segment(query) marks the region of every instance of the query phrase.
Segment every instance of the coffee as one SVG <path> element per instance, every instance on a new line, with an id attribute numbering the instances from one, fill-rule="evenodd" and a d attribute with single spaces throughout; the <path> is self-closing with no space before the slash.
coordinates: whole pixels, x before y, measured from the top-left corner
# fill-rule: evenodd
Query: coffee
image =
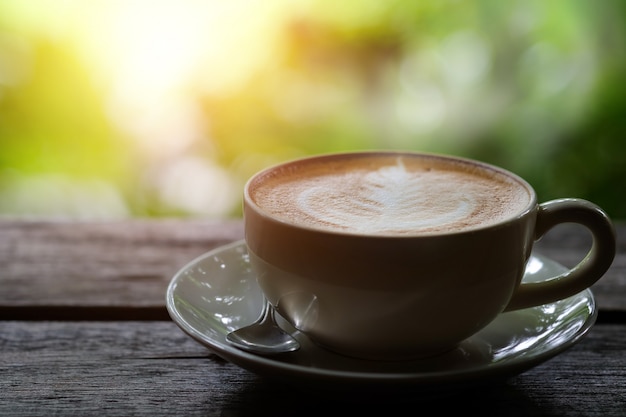
<path id="1" fill-rule="evenodd" d="M 542 305 L 574 295 L 595 283 L 610 266 L 615 252 L 615 233 L 609 218 L 597 205 L 584 200 L 566 198 L 539 203 L 532 187 L 516 175 L 498 167 L 461 158 L 406 152 L 367 151 L 313 156 L 271 167 L 254 175 L 245 185 L 243 203 L 245 239 L 250 262 L 265 297 L 282 317 L 318 345 L 349 356 L 371 359 L 395 360 L 419 358 L 451 350 L 460 342 L 483 328 L 502 312 Z M 522 282 L 534 242 L 554 227 L 565 222 L 581 224 L 592 233 L 594 245 L 578 265 L 556 277 L 544 277 L 532 282 Z"/>
<path id="2" fill-rule="evenodd" d="M 474 162 L 435 156 L 385 153 L 339 155 L 333 158 L 312 158 L 283 165 L 280 169 L 271 171 L 254 179 L 249 186 L 250 198 L 264 211 L 285 222 L 323 230 L 370 235 L 414 235 L 456 232 L 484 227 L 515 217 L 529 207 L 533 198 L 528 186 L 522 180 L 495 168 Z"/>

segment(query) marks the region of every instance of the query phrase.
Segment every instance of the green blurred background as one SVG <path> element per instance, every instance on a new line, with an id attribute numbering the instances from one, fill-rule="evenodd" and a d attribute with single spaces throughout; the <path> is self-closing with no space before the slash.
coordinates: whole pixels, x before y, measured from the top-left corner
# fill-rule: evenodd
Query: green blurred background
<path id="1" fill-rule="evenodd" d="M 460 155 L 500 165 L 526 178 L 536 189 L 541 201 L 561 197 L 582 197 L 598 203 L 614 218 L 626 218 L 626 2 L 619 0 L 494 0 L 478 1 L 444 0 L 382 1 L 192 0 L 174 1 L 108 0 L 1 0 L 0 5 L 0 215 L 105 218 L 172 216 L 218 218 L 241 216 L 241 188 L 251 174 L 269 165 L 309 154 L 360 149 L 404 149 Z"/>

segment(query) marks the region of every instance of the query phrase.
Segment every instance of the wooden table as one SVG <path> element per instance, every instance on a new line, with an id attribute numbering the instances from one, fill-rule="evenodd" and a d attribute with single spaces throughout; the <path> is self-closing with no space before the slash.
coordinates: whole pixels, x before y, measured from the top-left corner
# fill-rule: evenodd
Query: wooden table
<path id="1" fill-rule="evenodd" d="M 105 415 L 203 415 L 315 415 L 349 408 L 355 413 L 366 412 L 389 415 L 402 411 L 417 415 L 432 407 L 440 414 L 461 412 L 484 416 L 556 415 L 561 416 L 626 416 L 626 224 L 618 224 L 618 254 L 608 273 L 592 288 L 600 311 L 596 324 L 580 342 L 558 356 L 506 382 L 457 393 L 449 398 L 369 393 L 348 395 L 312 392 L 264 378 L 225 361 L 183 333 L 170 318 L 165 307 L 165 290 L 173 275 L 188 262 L 211 249 L 243 237 L 241 221 L 163 220 L 138 220 L 106 222 L 43 221 L 0 219 L 0 416 Z M 577 227 L 558 226 L 537 245 L 540 252 L 565 265 L 573 265 L 585 253 L 590 238 Z"/>

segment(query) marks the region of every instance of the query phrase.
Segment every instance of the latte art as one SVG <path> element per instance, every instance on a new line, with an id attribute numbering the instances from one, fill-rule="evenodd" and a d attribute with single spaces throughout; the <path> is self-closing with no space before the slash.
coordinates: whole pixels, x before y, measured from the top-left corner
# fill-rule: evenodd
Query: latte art
<path id="1" fill-rule="evenodd" d="M 302 190 L 295 201 L 297 209 L 317 222 L 356 232 L 378 233 L 383 232 L 398 233 L 440 226 L 469 217 L 476 208 L 476 201 L 472 201 L 471 195 L 462 194 L 462 189 L 450 188 L 445 175 L 429 176 L 428 172 L 408 173 L 403 166 L 381 168 L 363 176 L 347 174 L 334 178 L 344 185 L 338 189 L 329 189 L 323 185 L 315 186 Z M 428 200 L 429 196 L 428 188 L 432 187 L 433 181 L 449 188 L 438 207 L 432 207 Z"/>
<path id="2" fill-rule="evenodd" d="M 380 156 L 373 159 L 358 160 L 339 160 L 334 163 L 314 164 L 283 172 L 273 178 L 266 178 L 264 183 L 254 189 L 254 199 L 258 205 L 273 215 L 286 221 L 316 228 L 360 234 L 392 235 L 443 232 L 450 230 L 465 230 L 499 222 L 522 210 L 530 199 L 524 187 L 503 174 L 484 171 L 474 166 L 467 167 L 442 161 L 419 158 L 393 158 Z"/>

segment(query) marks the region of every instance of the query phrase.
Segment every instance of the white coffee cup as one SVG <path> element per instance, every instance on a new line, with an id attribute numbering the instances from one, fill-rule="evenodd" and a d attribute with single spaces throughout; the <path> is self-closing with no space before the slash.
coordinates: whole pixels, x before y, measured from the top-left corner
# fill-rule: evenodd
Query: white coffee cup
<path id="1" fill-rule="evenodd" d="M 265 296 L 285 319 L 319 345 L 349 356 L 372 359 L 401 360 L 437 354 L 451 349 L 487 325 L 502 312 L 550 303 L 573 295 L 591 286 L 607 271 L 615 255 L 615 231 L 609 218 L 596 204 L 580 199 L 560 199 L 538 204 L 534 189 L 517 175 L 489 164 L 458 157 L 408 152 L 371 151 L 320 155 L 287 162 L 259 172 L 247 182 L 244 192 L 245 236 L 251 263 Z M 520 283 L 534 243 L 555 225 L 568 222 L 580 223 L 592 233 L 593 244 L 585 258 L 567 273 L 539 283 Z"/>

